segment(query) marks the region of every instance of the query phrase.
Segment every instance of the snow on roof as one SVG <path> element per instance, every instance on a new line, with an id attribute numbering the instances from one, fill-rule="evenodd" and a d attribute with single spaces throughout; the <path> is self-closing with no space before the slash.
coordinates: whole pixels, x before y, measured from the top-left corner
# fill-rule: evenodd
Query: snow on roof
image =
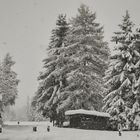
<path id="1" fill-rule="evenodd" d="M 65 115 L 72 115 L 79 114 L 90 115 L 104 117 L 109 117 L 111 116 L 107 113 L 101 112 L 90 110 L 79 109 L 77 110 L 69 110 L 65 112 Z"/>

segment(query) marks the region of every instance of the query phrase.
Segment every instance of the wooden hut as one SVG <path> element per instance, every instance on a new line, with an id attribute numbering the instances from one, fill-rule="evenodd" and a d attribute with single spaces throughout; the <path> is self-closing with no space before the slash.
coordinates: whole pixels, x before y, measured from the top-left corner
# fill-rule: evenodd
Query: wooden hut
<path id="1" fill-rule="evenodd" d="M 101 112 L 88 110 L 78 109 L 80 110 L 70 110 L 65 112 L 65 114 L 69 119 L 69 127 L 74 128 L 92 129 L 101 130 L 107 130 L 108 128 L 108 123 L 110 116 L 108 113 Z"/>

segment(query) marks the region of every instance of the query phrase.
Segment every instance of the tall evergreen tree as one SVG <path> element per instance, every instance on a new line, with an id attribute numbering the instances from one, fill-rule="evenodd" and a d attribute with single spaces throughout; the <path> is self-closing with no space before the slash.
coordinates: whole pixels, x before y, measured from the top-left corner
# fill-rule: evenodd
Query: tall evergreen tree
<path id="1" fill-rule="evenodd" d="M 133 32 L 133 28 L 134 24 L 131 22 L 130 17 L 128 11 L 127 11 L 125 16 L 123 18 L 122 24 L 119 25 L 120 29 L 117 33 L 116 31 L 112 41 L 116 43 L 114 52 L 110 59 L 110 63 L 109 68 L 106 74 L 105 81 L 106 79 L 106 85 L 108 85 L 108 90 L 106 91 L 106 95 L 104 99 L 105 103 L 104 108 L 106 112 L 110 113 L 114 122 L 119 122 L 117 121 L 126 122 L 127 120 L 127 116 L 131 109 L 133 105 L 134 101 L 133 102 L 134 92 L 134 86 L 133 86 L 135 82 L 135 65 L 136 61 L 135 58 L 137 57 L 138 53 L 136 49 L 135 42 L 135 40 Z"/>
<path id="2" fill-rule="evenodd" d="M 66 16 L 62 15 L 59 15 L 56 24 L 56 28 L 52 30 L 52 35 L 50 41 L 51 39 L 49 46 L 47 50 L 47 58 L 43 60 L 44 64 L 44 72 L 41 72 L 39 78 L 38 78 L 40 82 L 39 85 L 38 92 L 37 90 L 33 103 L 34 101 L 37 103 L 34 103 L 38 106 L 38 110 L 41 110 L 45 116 L 47 116 L 51 118 L 51 119 L 55 119 L 55 118 L 57 115 L 57 110 L 56 110 L 58 102 L 59 102 L 58 97 L 60 93 L 60 91 L 63 87 L 65 84 L 65 79 L 63 74 L 59 72 L 61 68 L 64 64 L 63 65 L 63 61 L 60 56 L 61 52 L 60 53 L 60 48 L 64 45 L 65 39 L 68 29 L 68 24 L 66 20 Z"/>
<path id="3" fill-rule="evenodd" d="M 13 67 L 15 63 L 12 59 L 12 58 L 9 53 L 7 54 L 6 55 L 2 63 L 0 71 L 1 71 L 0 74 L 0 94 L 2 94 L 2 102 L 4 106 L 11 105 L 13 105 L 15 102 L 15 100 L 17 96 L 18 91 L 17 88 L 19 81 L 17 78 L 17 74 L 12 70 L 12 66 Z"/>
<path id="4" fill-rule="evenodd" d="M 138 126 L 139 125 L 137 121 L 136 122 L 136 117 L 140 112 L 140 29 L 136 29 L 136 31 L 134 35 L 135 39 L 134 46 L 135 44 L 135 50 L 134 50 L 137 55 L 136 55 L 134 59 L 135 59 L 135 64 L 134 62 L 135 66 L 134 68 L 135 72 L 134 70 L 135 78 L 133 87 L 134 91 L 134 96 L 132 98 L 133 102 L 133 106 L 131 112 L 130 110 L 131 122 L 132 122 L 134 126 Z"/>
<path id="5" fill-rule="evenodd" d="M 1 63 L 0 65 L 0 91 L 2 91 L 3 83 L 4 79 L 3 78 L 3 73 Z M 2 103 L 1 99 L 2 101 L 2 92 L 0 92 L 0 112 L 3 111 L 3 107 Z"/>
<path id="6" fill-rule="evenodd" d="M 67 85 L 61 93 L 61 101 L 58 107 L 58 110 L 81 109 L 91 109 L 100 110 L 100 108 L 102 100 L 103 83 L 102 78 L 104 75 L 105 70 L 107 67 L 107 63 L 109 51 L 107 46 L 107 42 L 104 41 L 103 31 L 103 27 L 101 27 L 99 23 L 96 22 L 96 14 L 91 12 L 87 6 L 83 5 L 82 4 L 78 10 L 78 15 L 74 18 L 71 19 L 70 24 L 71 25 L 67 36 L 67 44 L 61 49 L 66 60 L 68 58 L 69 62 L 65 65 L 65 69 L 67 69 L 66 75 Z"/>

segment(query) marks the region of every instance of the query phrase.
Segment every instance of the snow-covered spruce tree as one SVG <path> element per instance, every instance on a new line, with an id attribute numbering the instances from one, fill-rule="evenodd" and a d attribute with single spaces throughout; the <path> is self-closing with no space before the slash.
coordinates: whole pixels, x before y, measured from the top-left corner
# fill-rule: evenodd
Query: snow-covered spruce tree
<path id="1" fill-rule="evenodd" d="M 134 24 L 130 21 L 130 17 L 128 11 L 126 11 L 126 15 L 123 18 L 122 24 L 119 25 L 120 29 L 117 33 L 116 31 L 112 41 L 116 43 L 115 47 L 115 51 L 112 54 L 110 61 L 109 69 L 107 70 L 105 78 L 106 82 L 106 85 L 108 85 L 108 90 L 106 91 L 106 95 L 104 99 L 105 103 L 104 107 L 103 107 L 106 112 L 110 113 L 111 114 L 113 123 L 115 123 L 115 128 L 116 126 L 118 121 L 122 121 L 123 124 L 127 121 L 128 117 L 127 115 L 129 114 L 133 105 L 134 101 L 133 102 L 134 93 L 135 73 L 135 62 L 136 62 L 135 58 L 139 55 L 136 49 L 135 42 L 135 40 L 133 32 L 133 28 Z"/>
<path id="2" fill-rule="evenodd" d="M 130 113 L 131 123 L 133 127 L 134 128 L 135 128 L 139 125 L 137 119 L 137 117 L 140 112 L 140 29 L 136 29 L 136 31 L 134 35 L 135 39 L 135 44 L 134 42 L 135 48 L 135 53 L 137 54 L 135 58 L 135 70 L 134 68 L 135 72 L 134 70 L 135 74 L 135 78 L 133 87 L 134 91 L 134 95 L 132 99 L 133 101 L 133 105 L 132 109 Z"/>
<path id="3" fill-rule="evenodd" d="M 59 102 L 58 97 L 63 86 L 65 86 L 65 79 L 63 74 L 59 72 L 61 68 L 64 64 L 63 59 L 61 59 L 60 54 L 60 48 L 64 45 L 65 39 L 68 29 L 68 24 L 66 20 L 66 16 L 62 15 L 59 15 L 56 24 L 56 28 L 52 30 L 52 34 L 49 45 L 47 51 L 47 58 L 43 60 L 44 64 L 44 71 L 40 73 L 39 80 L 40 81 L 38 90 L 37 91 L 33 102 L 36 102 L 36 106 L 38 106 L 38 110 L 40 110 L 42 111 L 44 116 L 48 116 L 49 117 L 53 120 L 57 119 L 58 115 L 57 110 L 56 110 L 58 102 Z"/>
<path id="4" fill-rule="evenodd" d="M 2 87 L 3 87 L 3 82 L 4 82 L 4 79 L 3 79 L 3 71 L 2 71 L 2 67 L 0 63 L 0 92 L 2 90 Z M 0 112 L 3 111 L 3 105 L 2 105 L 2 102 L 0 101 Z M 2 99 L 2 92 L 0 93 L 1 94 L 0 96 L 1 96 Z M 1 99 L 0 99 L 1 100 Z"/>
<path id="5" fill-rule="evenodd" d="M 68 58 L 69 62 L 66 66 L 65 64 L 65 69 L 67 69 L 66 79 L 68 84 L 65 88 L 61 94 L 61 102 L 59 103 L 58 110 L 82 109 L 94 110 L 100 110 L 102 103 L 102 91 L 104 90 L 103 81 L 102 79 L 104 75 L 105 70 L 107 67 L 107 63 L 106 63 L 108 59 L 109 51 L 107 44 L 108 43 L 103 40 L 104 39 L 103 32 L 103 27 L 101 27 L 99 23 L 96 22 L 96 14 L 91 12 L 87 6 L 83 5 L 82 4 L 78 10 L 78 15 L 74 18 L 71 19 L 70 24 L 70 28 L 67 37 L 67 43 L 65 48 L 65 46 L 61 48 L 62 52 L 65 57 L 65 59 Z"/>
<path id="6" fill-rule="evenodd" d="M 17 92 L 17 88 L 19 81 L 17 78 L 17 74 L 12 70 L 12 68 L 15 63 L 12 59 L 12 58 L 9 53 L 7 54 L 6 55 L 1 65 L 0 72 L 0 94 L 2 94 L 2 104 L 4 108 L 4 106 L 13 105 L 15 102 L 15 100 L 17 96 L 18 90 Z"/>

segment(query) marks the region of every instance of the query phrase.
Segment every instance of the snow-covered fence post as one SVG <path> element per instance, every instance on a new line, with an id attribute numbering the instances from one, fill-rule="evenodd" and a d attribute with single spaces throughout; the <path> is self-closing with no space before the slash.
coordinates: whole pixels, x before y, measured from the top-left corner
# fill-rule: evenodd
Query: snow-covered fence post
<path id="1" fill-rule="evenodd" d="M 0 113 L 0 133 L 2 133 L 2 117 Z"/>
<path id="2" fill-rule="evenodd" d="M 0 123 L 0 133 L 2 133 L 2 125 Z"/>
<path id="3" fill-rule="evenodd" d="M 123 135 L 122 134 L 122 124 L 120 123 L 118 124 L 118 128 L 119 136 Z"/>
<path id="4" fill-rule="evenodd" d="M 47 131 L 50 132 L 50 126 L 48 124 L 47 129 Z"/>
<path id="5" fill-rule="evenodd" d="M 33 132 L 36 132 L 37 130 L 37 126 L 33 126 Z"/>

